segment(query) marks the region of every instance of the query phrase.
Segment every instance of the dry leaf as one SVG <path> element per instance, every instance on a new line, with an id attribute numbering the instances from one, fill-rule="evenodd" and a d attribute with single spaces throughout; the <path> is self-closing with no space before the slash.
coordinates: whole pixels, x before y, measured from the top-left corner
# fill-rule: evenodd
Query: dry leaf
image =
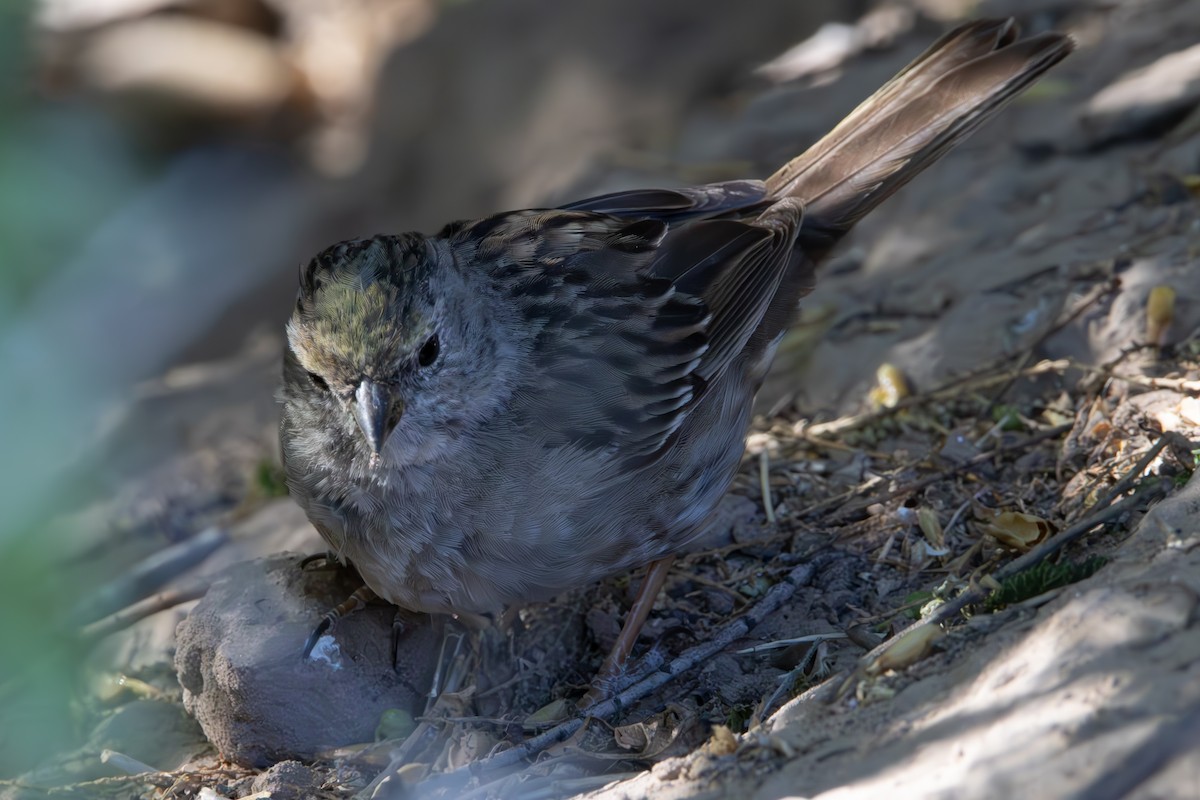
<path id="1" fill-rule="evenodd" d="M 549 726 L 565 720 L 570 714 L 570 706 L 566 700 L 561 698 L 552 701 L 531 714 L 523 721 L 523 728 L 536 728 Z"/>
<path id="2" fill-rule="evenodd" d="M 454 769 L 465 766 L 479 760 L 488 755 L 500 740 L 486 731 L 475 729 L 469 729 L 463 731 L 449 743 L 446 755 L 447 764 L 449 768 Z"/>
<path id="3" fill-rule="evenodd" d="M 1036 516 L 1019 512 L 1000 512 L 984 528 L 984 532 L 992 536 L 1003 545 L 1023 553 L 1040 543 L 1050 536 L 1056 530 L 1052 524 Z"/>
<path id="4" fill-rule="evenodd" d="M 662 712 L 641 722 L 613 728 L 613 737 L 616 744 L 624 750 L 633 751 L 633 758 L 649 760 L 660 757 L 683 735 L 694 727 L 697 722 L 695 713 L 678 704 L 672 703 Z M 627 754 L 619 758 L 629 758 Z"/>
<path id="5" fill-rule="evenodd" d="M 1148 342 L 1161 347 L 1165 344 L 1166 332 L 1173 320 L 1176 294 L 1174 288 L 1168 285 L 1157 285 L 1151 289 L 1147 299 L 1146 310 L 1147 317 L 1146 338 Z"/>
<path id="6" fill-rule="evenodd" d="M 934 556 L 945 556 L 949 551 L 946 547 L 944 533 L 938 515 L 933 509 L 923 507 L 918 510 L 917 517 L 918 525 L 928 544 L 928 554 Z"/>
<path id="7" fill-rule="evenodd" d="M 870 404 L 876 408 L 893 408 L 903 399 L 911 394 L 911 389 L 903 373 L 896 367 L 888 363 L 884 363 L 878 367 L 876 375 L 878 384 L 870 390 L 868 397 Z"/>
<path id="8" fill-rule="evenodd" d="M 896 689 L 876 681 L 864 681 L 858 682 L 855 688 L 855 695 L 860 704 L 869 705 L 878 702 L 891 700 L 896 695 Z"/>
<path id="9" fill-rule="evenodd" d="M 614 728 L 613 735 L 616 744 L 623 749 L 642 751 L 653 741 L 659 722 L 655 719 L 648 722 L 640 722 Z"/>
<path id="10" fill-rule="evenodd" d="M 874 676 L 889 671 L 904 668 L 922 659 L 928 652 L 932 645 L 945 635 L 938 626 L 926 624 L 913 629 L 894 640 L 883 653 L 865 668 L 867 675 Z"/>

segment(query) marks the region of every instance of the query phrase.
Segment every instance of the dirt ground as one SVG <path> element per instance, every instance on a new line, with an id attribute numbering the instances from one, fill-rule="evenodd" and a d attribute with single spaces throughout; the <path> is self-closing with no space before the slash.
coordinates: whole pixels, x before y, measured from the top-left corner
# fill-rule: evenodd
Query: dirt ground
<path id="1" fill-rule="evenodd" d="M 282 328 L 258 323 L 287 309 L 294 275 L 277 268 L 223 290 L 223 314 L 193 328 L 162 373 L 144 382 L 111 425 L 96 458 L 106 463 L 99 501 L 59 522 L 74 563 L 141 564 L 173 544 L 181 565 L 170 578 L 125 599 L 166 591 L 161 610 L 91 630 L 81 742 L 0 787 L 0 797 L 309 797 L 868 798 L 1188 798 L 1200 796 L 1200 478 L 1194 477 L 1200 433 L 1200 23 L 1196 3 L 1178 0 L 1113 3 L 997 0 L 970 7 L 971 15 L 1017 14 L 1027 29 L 1068 29 L 1081 47 L 1031 93 L 863 222 L 822 275 L 764 390 L 742 471 L 711 535 L 676 564 L 640 644 L 619 705 L 585 718 L 574 709 L 637 588 L 633 575 L 524 610 L 507 631 L 431 633 L 412 647 L 414 663 L 446 665 L 441 698 L 405 711 L 346 720 L 347 740 L 300 736 L 279 747 L 259 729 L 233 732 L 195 710 L 205 682 L 185 679 L 189 717 L 176 673 L 176 626 L 194 611 L 218 634 L 222 596 L 237 610 L 259 586 L 300 585 L 292 561 L 248 562 L 282 552 L 319 553 L 321 541 L 278 486 L 275 401 Z M 809 39 L 821 17 L 792 21 L 794 36 L 747 23 L 730 28 L 725 54 L 711 24 L 680 25 L 676 35 L 694 54 L 638 93 L 649 55 L 599 72 L 587 57 L 567 65 L 461 169 L 443 183 L 433 176 L 461 155 L 486 108 L 438 102 L 481 80 L 478 66 L 443 45 L 498 24 L 500 2 L 459 3 L 380 67 L 379 96 L 393 99 L 370 123 L 361 177 L 328 182 L 301 175 L 259 177 L 302 213 L 275 232 L 322 220 L 289 244 L 393 218 L 417 228 L 498 207 L 544 203 L 612 188 L 763 175 L 820 135 L 965 11 L 954 3 L 884 4 Z M 349 704 L 358 696 L 310 673 L 295 684 L 306 718 L 304 734 L 320 726 L 320 703 Z M 495 83 L 508 86 L 554 49 L 549 33 Z M 310 618 L 311 608 L 270 604 L 279 631 Z M 624 30 L 621 17 L 599 13 L 579 25 Z M 344 623 L 386 631 L 384 609 Z M 423 149 L 422 159 L 377 145 L 392 138 Z M 391 670 L 383 647 L 354 668 Z M 445 658 L 444 641 L 468 641 L 455 660 Z M 263 746 L 240 750 L 216 729 Z M 574 112 L 580 97 L 598 98 L 586 117 Z M 417 132 L 404 111 L 437 121 Z M 288 681 L 289 665 L 263 680 Z M 345 628 L 345 644 L 369 629 Z M 434 91 L 415 76 L 438 75 Z"/>

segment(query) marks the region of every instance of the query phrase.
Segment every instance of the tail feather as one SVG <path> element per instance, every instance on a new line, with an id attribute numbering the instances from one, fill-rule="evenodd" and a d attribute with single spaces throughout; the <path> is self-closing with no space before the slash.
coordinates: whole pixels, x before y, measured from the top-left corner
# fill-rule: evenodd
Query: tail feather
<path id="1" fill-rule="evenodd" d="M 1012 20 L 984 20 L 950 31 L 855 110 L 829 134 L 766 181 L 770 197 L 795 196 L 806 206 L 806 228 L 811 222 L 836 238 L 992 116 L 1074 48 L 1073 39 L 1062 34 L 1045 34 L 1017 41 L 1018 30 Z"/>

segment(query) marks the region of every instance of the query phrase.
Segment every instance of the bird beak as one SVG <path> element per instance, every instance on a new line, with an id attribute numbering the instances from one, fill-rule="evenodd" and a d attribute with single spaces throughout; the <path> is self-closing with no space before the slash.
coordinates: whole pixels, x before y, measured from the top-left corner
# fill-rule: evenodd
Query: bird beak
<path id="1" fill-rule="evenodd" d="M 373 454 L 379 455 L 385 443 L 402 415 L 403 405 L 391 397 L 387 388 L 365 377 L 358 386 L 355 392 L 354 414 L 360 428 Z"/>

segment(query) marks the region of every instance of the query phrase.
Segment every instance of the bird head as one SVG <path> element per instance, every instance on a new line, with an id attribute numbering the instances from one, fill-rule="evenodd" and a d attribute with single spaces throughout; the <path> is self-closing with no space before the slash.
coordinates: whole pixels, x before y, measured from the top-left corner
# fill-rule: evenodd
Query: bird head
<path id="1" fill-rule="evenodd" d="M 289 358 L 295 366 L 286 377 L 286 396 L 298 397 L 325 413 L 323 423 L 337 433 L 355 436 L 375 463 L 393 438 L 406 440 L 407 459 L 417 459 L 436 439 L 454 435 L 492 404 L 487 387 L 489 364 L 485 356 L 496 349 L 488 339 L 485 313 L 448 255 L 441 257 L 435 244 L 421 235 L 411 234 L 342 242 L 321 252 L 304 267 L 296 307 L 287 327 Z"/>

